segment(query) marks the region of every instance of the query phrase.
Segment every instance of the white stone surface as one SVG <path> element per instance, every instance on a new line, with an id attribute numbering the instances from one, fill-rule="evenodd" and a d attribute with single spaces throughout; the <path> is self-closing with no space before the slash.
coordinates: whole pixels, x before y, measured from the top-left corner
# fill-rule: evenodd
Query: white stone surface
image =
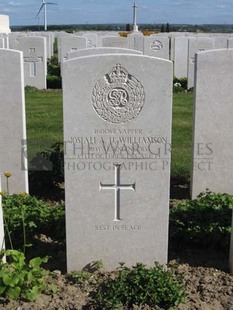
<path id="1" fill-rule="evenodd" d="M 233 50 L 226 50 L 218 50 L 200 53 L 197 54 L 195 93 L 193 141 L 193 162 L 191 186 L 191 190 L 192 198 L 195 198 L 199 193 L 208 189 L 215 192 L 233 194 L 233 158 L 232 154 L 233 150 L 233 141 L 232 137 L 233 127 L 232 117 L 233 113 Z"/>
<path id="2" fill-rule="evenodd" d="M 102 47 L 110 47 L 127 48 L 128 44 L 127 42 L 127 38 L 126 37 L 122 37 L 118 36 L 119 37 L 113 36 L 111 37 L 102 37 Z"/>
<path id="3" fill-rule="evenodd" d="M 145 36 L 144 39 L 144 55 L 152 56 L 160 58 L 169 60 L 169 40 L 171 40 L 167 37 L 151 37 Z"/>
<path id="4" fill-rule="evenodd" d="M 228 41 L 226 36 L 217 36 L 213 39 L 215 39 L 215 44 L 214 48 L 217 49 L 226 49 L 227 47 L 227 41 Z"/>
<path id="5" fill-rule="evenodd" d="M 22 52 L 4 49 L 0 49 L 0 81 L 1 79 L 0 88 L 1 107 L 0 120 L 1 127 L 0 146 L 1 151 L 0 156 L 0 164 L 2 175 L 2 191 L 7 192 L 7 182 L 4 173 L 9 170 L 13 174 L 9 179 L 9 192 L 12 193 L 28 192 L 27 156 L 26 155 L 26 129 L 25 106 L 24 88 L 23 65 L 23 56 Z"/>
<path id="6" fill-rule="evenodd" d="M 59 64 L 60 63 L 62 62 L 62 50 L 61 52 L 62 39 L 63 37 L 67 37 L 67 36 L 71 37 L 73 36 L 64 32 L 57 32 L 55 36 L 56 36 L 57 40 L 58 57 Z"/>
<path id="7" fill-rule="evenodd" d="M 69 35 L 71 36 L 61 36 L 60 39 L 60 51 L 61 55 L 60 58 L 62 63 L 65 60 L 67 60 L 67 56 L 68 52 L 72 52 L 77 50 L 86 48 L 87 46 L 87 39 L 83 37 L 79 36 Z"/>
<path id="8" fill-rule="evenodd" d="M 64 138 L 66 147 L 65 158 L 66 220 L 67 255 L 68 271 L 80 269 L 92 261 L 102 259 L 107 270 L 114 268 L 123 260 L 128 266 L 140 261 L 148 265 L 153 265 L 155 260 L 163 264 L 167 262 L 170 160 L 172 90 L 173 69 L 170 61 L 147 56 L 135 55 L 114 55 L 87 56 L 69 60 L 64 63 L 63 80 Z"/>
<path id="9" fill-rule="evenodd" d="M 4 38 L 0 38 L 0 48 L 5 48 L 5 43 Z"/>
<path id="10" fill-rule="evenodd" d="M 11 32 L 10 25 L 9 16 L 7 15 L 0 15 L 0 33 L 9 33 Z"/>
<path id="11" fill-rule="evenodd" d="M 232 49 L 233 47 L 233 38 L 229 38 L 227 41 L 227 48 Z"/>
<path id="12" fill-rule="evenodd" d="M 187 78 L 188 74 L 188 37 L 175 37 L 174 40 L 174 76 L 178 78 Z"/>
<path id="13" fill-rule="evenodd" d="M 22 36 L 15 39 L 11 38 L 10 41 L 10 48 L 13 49 L 18 50 L 23 52 L 24 62 L 24 75 L 25 85 L 33 86 L 39 89 L 46 89 L 47 85 L 46 86 L 47 64 L 47 58 L 46 37 L 24 37 Z"/>
<path id="14" fill-rule="evenodd" d="M 83 36 L 84 37 L 87 39 L 87 48 L 96 48 L 97 46 L 97 34 L 95 33 L 84 33 Z"/>
<path id="15" fill-rule="evenodd" d="M 144 51 L 144 37 L 142 33 L 140 32 L 137 32 L 130 34 L 127 36 L 128 44 L 128 48 L 131 49 L 137 50 L 143 53 Z"/>
<path id="16" fill-rule="evenodd" d="M 5 49 L 6 47 L 8 50 L 9 46 L 9 39 L 8 34 L 0 34 L 0 38 L 4 40 L 4 45 L 3 43 Z"/>
<path id="17" fill-rule="evenodd" d="M 141 52 L 134 50 L 127 49 L 121 48 L 110 48 L 112 47 L 107 48 L 101 47 L 103 48 L 89 48 L 80 50 L 73 52 L 68 53 L 68 60 L 71 59 L 79 57 L 87 56 L 91 55 L 108 54 L 142 54 Z"/>
<path id="18" fill-rule="evenodd" d="M 54 53 L 53 48 L 54 39 L 52 34 L 51 33 L 43 32 L 38 32 L 40 33 L 35 33 L 35 36 L 45 37 L 46 39 L 47 56 L 47 58 L 51 58 L 52 57 Z"/>
<path id="19" fill-rule="evenodd" d="M 194 85 L 194 69 L 195 53 L 197 52 L 209 50 L 213 50 L 215 45 L 215 41 L 214 38 L 206 38 L 202 37 L 204 38 L 189 38 L 188 43 L 188 81 L 187 85 L 188 89 L 192 88 Z"/>

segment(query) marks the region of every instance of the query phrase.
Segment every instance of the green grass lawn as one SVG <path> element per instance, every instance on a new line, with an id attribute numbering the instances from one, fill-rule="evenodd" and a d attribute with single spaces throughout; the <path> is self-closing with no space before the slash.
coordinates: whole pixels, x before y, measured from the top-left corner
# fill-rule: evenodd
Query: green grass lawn
<path id="1" fill-rule="evenodd" d="M 37 152 L 43 151 L 50 147 L 54 143 L 59 141 L 63 141 L 63 122 L 62 99 L 62 95 L 61 91 L 53 91 L 49 92 L 41 91 L 26 91 L 25 95 L 26 105 L 27 134 L 28 146 L 28 157 L 29 161 L 35 156 Z"/>
<path id="2" fill-rule="evenodd" d="M 172 134 L 172 161 L 171 170 L 172 176 L 189 176 L 190 174 L 192 153 L 192 123 L 193 101 L 193 93 L 175 93 L 173 97 L 173 101 Z"/>
<path id="3" fill-rule="evenodd" d="M 48 148 L 56 142 L 63 140 L 63 128 L 62 105 L 62 94 L 60 91 L 56 92 L 34 91 L 26 91 L 26 105 L 27 127 L 28 150 L 29 156 L 29 160 L 33 158 L 37 152 L 40 152 Z M 192 131 L 192 111 L 193 93 L 175 93 L 173 101 L 173 118 L 172 141 L 172 176 L 183 176 L 188 177 L 190 173 L 191 159 Z"/>

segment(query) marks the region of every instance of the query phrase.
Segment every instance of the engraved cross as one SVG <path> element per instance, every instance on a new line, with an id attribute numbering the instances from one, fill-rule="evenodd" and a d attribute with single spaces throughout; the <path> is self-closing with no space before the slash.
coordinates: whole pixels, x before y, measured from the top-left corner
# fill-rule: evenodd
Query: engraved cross
<path id="1" fill-rule="evenodd" d="M 120 191 L 123 190 L 131 190 L 135 191 L 136 183 L 130 184 L 121 184 L 120 181 L 120 172 L 121 164 L 116 164 L 118 163 L 114 164 L 115 168 L 115 184 L 102 184 L 100 181 L 100 190 L 111 189 L 115 191 L 115 206 L 114 217 L 114 221 L 121 221 L 120 216 Z"/>

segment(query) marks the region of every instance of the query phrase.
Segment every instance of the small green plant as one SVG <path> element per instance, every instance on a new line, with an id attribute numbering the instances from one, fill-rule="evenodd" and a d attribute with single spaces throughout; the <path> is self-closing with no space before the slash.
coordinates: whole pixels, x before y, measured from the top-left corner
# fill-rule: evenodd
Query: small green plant
<path id="1" fill-rule="evenodd" d="M 61 89 L 62 87 L 62 82 L 61 77 L 52 75 L 48 75 L 47 78 L 47 89 Z"/>
<path id="2" fill-rule="evenodd" d="M 40 293 L 47 287 L 45 276 L 47 275 L 47 271 L 40 267 L 41 263 L 45 263 L 48 261 L 48 257 L 41 258 L 37 257 L 30 260 L 28 264 L 25 261 L 25 257 L 23 253 L 19 251 L 13 250 L 8 250 L 4 251 L 1 251 L 1 256 L 5 255 L 7 259 L 7 263 L 0 262 L 0 295 L 11 299 L 15 299 L 22 298 L 31 301 L 35 300 Z"/>
<path id="3" fill-rule="evenodd" d="M 47 78 L 47 88 L 50 89 L 61 89 L 62 86 L 61 81 L 61 71 L 60 66 L 58 62 L 58 58 L 57 55 L 53 55 L 48 61 L 47 68 L 48 73 Z"/>
<path id="4" fill-rule="evenodd" d="M 38 88 L 34 87 L 35 86 L 26 85 L 25 87 L 25 91 L 30 92 L 39 92 Z"/>
<path id="5" fill-rule="evenodd" d="M 92 297 L 93 303 L 97 303 L 99 308 L 104 309 L 116 309 L 123 306 L 130 308 L 136 305 L 161 306 L 164 309 L 169 309 L 174 306 L 178 305 L 185 300 L 186 293 L 181 278 L 176 277 L 171 272 L 163 270 L 165 268 L 157 263 L 156 262 L 154 268 L 147 268 L 143 263 L 138 263 L 131 268 L 125 267 L 123 262 L 118 269 L 115 278 L 110 277 L 99 286 Z"/>
<path id="6" fill-rule="evenodd" d="M 203 248 L 228 249 L 229 247 L 231 227 L 231 223 L 233 204 L 233 196 L 226 194 L 215 193 L 208 191 L 201 193 L 195 200 L 184 200 L 170 210 L 170 244 L 176 247 L 180 244 L 184 245 L 185 243 L 189 245 L 196 246 Z"/>
<path id="7" fill-rule="evenodd" d="M 60 76 L 60 66 L 59 64 L 57 55 L 52 56 L 48 61 L 47 66 L 48 75 L 51 76 Z"/>
<path id="8" fill-rule="evenodd" d="M 100 260 L 96 261 L 94 261 L 89 265 L 82 270 L 80 271 L 74 271 L 70 273 L 69 278 L 72 282 L 77 283 L 75 284 L 83 285 L 89 282 L 89 281 L 92 277 L 92 282 L 96 283 L 98 275 L 96 273 L 102 269 L 103 267 L 103 262 Z"/>
<path id="9" fill-rule="evenodd" d="M 57 142 L 53 144 L 49 150 L 41 152 L 41 156 L 45 159 L 52 163 L 52 171 L 51 176 L 54 183 L 56 184 L 64 182 L 64 146 L 63 142 Z"/>
<path id="10" fill-rule="evenodd" d="M 173 89 L 174 93 L 183 92 L 186 90 L 187 90 L 187 78 L 178 78 L 174 77 L 173 82 Z"/>
<path id="11" fill-rule="evenodd" d="M 86 283 L 88 283 L 88 282 L 92 275 L 93 274 L 86 270 L 82 270 L 80 271 L 74 271 L 70 273 L 69 278 L 71 281 L 77 284 L 82 285 Z"/>
<path id="12" fill-rule="evenodd" d="M 6 232 L 6 241 L 7 247 L 14 248 L 23 248 L 24 253 L 29 241 L 33 241 L 33 236 L 36 234 L 49 234 L 54 240 L 63 240 L 65 235 L 65 210 L 63 205 L 52 206 L 49 204 L 32 196 L 23 193 L 18 195 L 3 195 L 2 200 L 4 219 L 4 224 Z"/>

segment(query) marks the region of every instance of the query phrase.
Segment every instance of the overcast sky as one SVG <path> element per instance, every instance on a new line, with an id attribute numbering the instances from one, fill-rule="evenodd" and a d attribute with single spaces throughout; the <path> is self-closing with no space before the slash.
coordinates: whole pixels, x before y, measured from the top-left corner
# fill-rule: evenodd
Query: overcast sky
<path id="1" fill-rule="evenodd" d="M 188 24 L 233 24 L 233 0 L 136 0 L 138 7 L 138 23 L 155 23 Z M 48 5 L 48 24 L 77 24 L 90 23 L 132 23 L 132 6 L 135 1 L 129 0 L 46 0 L 50 2 L 56 2 L 58 5 Z M 12 1 L 0 0 L 0 14 L 10 15 L 10 25 L 32 25 L 43 24 L 43 10 L 41 13 L 39 19 L 34 19 L 42 3 L 42 0 L 20 0 Z"/>

